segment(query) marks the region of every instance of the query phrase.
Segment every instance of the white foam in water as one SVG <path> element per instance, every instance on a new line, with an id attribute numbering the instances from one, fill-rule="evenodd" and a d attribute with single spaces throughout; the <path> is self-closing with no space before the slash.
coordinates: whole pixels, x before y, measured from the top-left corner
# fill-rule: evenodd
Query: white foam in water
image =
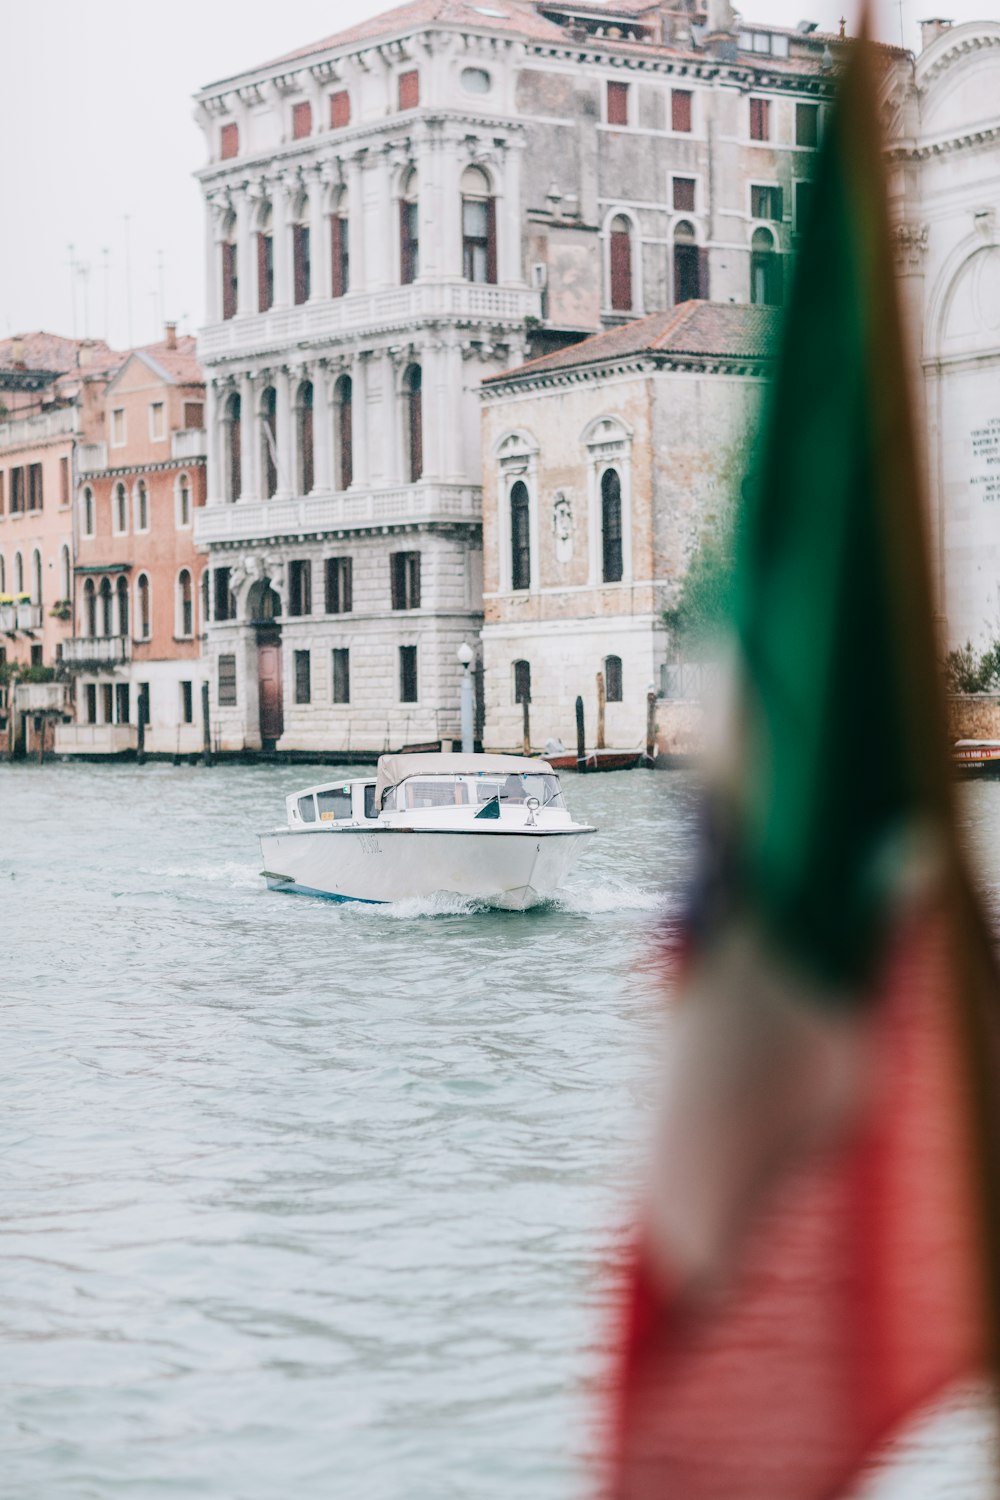
<path id="1" fill-rule="evenodd" d="M 191 884 L 201 882 L 226 885 L 239 889 L 263 888 L 258 864 L 249 865 L 234 860 L 207 865 L 189 864 L 153 869 L 142 869 L 139 873 L 171 881 L 180 881 Z"/>

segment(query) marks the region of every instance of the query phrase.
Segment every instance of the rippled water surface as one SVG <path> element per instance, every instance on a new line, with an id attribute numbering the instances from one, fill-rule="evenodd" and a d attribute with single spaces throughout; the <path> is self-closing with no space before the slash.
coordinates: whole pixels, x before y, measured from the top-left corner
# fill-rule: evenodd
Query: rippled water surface
<path id="1" fill-rule="evenodd" d="M 651 937 L 678 892 L 690 843 L 696 791 L 687 775 L 639 773 L 565 779 L 572 809 L 601 827 L 560 902 L 524 915 L 471 910 L 459 904 L 352 907 L 263 891 L 254 831 L 280 821 L 285 793 L 334 772 L 311 768 L 0 766 L 2 960 L 0 1332 L 0 1495 L 33 1500 L 180 1495 L 187 1499 L 566 1500 L 588 1492 L 581 1456 L 593 1442 L 593 1379 L 601 1367 L 602 1267 L 615 1250 L 658 1028 Z M 995 904 L 1000 900 L 1000 785 L 969 787 L 963 805 Z M 961 1439 L 973 1465 L 956 1468 L 947 1440 L 933 1436 L 928 1451 L 945 1478 L 926 1494 L 974 1495 L 981 1440 Z"/>

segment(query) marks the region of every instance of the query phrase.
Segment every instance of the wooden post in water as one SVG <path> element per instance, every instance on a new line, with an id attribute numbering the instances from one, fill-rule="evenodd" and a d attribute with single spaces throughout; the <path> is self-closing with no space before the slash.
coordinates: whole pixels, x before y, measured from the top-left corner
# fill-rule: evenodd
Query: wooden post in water
<path id="1" fill-rule="evenodd" d="M 43 716 L 36 716 L 34 721 L 37 743 L 37 759 L 40 766 L 43 764 L 44 758 L 45 738 L 46 718 Z"/>
<path id="2" fill-rule="evenodd" d="M 137 744 L 137 764 L 144 765 L 145 757 L 146 702 L 144 693 L 140 691 L 138 699 Z"/>
<path id="3" fill-rule="evenodd" d="M 586 769 L 586 752 L 583 696 L 578 695 L 575 703 L 576 717 L 577 745 L 577 771 L 583 773 Z"/>
<path id="4" fill-rule="evenodd" d="M 647 692 L 646 737 L 646 759 L 650 766 L 654 763 L 656 754 L 656 694 L 654 689 L 650 688 Z"/>
<path id="5" fill-rule="evenodd" d="M 529 756 L 531 752 L 530 739 L 530 696 L 526 691 L 522 696 L 523 734 L 522 752 L 524 756 Z"/>
<path id="6" fill-rule="evenodd" d="M 605 680 L 603 671 L 599 671 L 596 675 L 597 701 L 597 723 L 596 748 L 600 750 L 605 748 L 605 715 L 606 695 Z"/>
<path id="7" fill-rule="evenodd" d="M 210 767 L 213 763 L 211 741 L 210 716 L 210 693 L 209 682 L 204 680 L 201 687 L 201 702 L 203 722 L 203 764 Z"/>

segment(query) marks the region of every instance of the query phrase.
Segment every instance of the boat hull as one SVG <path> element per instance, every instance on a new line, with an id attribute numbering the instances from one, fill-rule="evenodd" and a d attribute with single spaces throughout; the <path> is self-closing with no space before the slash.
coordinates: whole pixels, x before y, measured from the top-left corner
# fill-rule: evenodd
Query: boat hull
<path id="1" fill-rule="evenodd" d="M 591 829 L 454 831 L 396 828 L 360 829 L 354 827 L 260 834 L 263 873 L 270 889 L 300 894 L 314 894 L 336 900 L 383 903 L 448 894 L 480 901 L 503 909 L 522 910 L 546 900 L 560 888 L 580 852 L 583 838 Z"/>

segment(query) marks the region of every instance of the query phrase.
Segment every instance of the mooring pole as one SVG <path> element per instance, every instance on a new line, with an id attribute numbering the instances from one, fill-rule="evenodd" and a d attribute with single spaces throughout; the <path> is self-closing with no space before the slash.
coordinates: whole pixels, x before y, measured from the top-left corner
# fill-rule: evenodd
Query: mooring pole
<path id="1" fill-rule="evenodd" d="M 654 689 L 650 688 L 647 692 L 646 741 L 646 758 L 649 765 L 653 765 L 656 757 L 656 694 Z"/>
<path id="2" fill-rule="evenodd" d="M 522 747 L 524 756 L 529 756 L 531 752 L 530 743 L 530 695 L 526 690 L 522 697 L 523 737 L 523 743 Z"/>
<path id="3" fill-rule="evenodd" d="M 146 703 L 144 694 L 140 691 L 138 702 L 137 751 L 137 764 L 144 765 L 145 755 Z"/>
<path id="4" fill-rule="evenodd" d="M 209 684 L 206 679 L 201 686 L 201 702 L 203 722 L 203 762 L 205 766 L 211 766 L 213 762 L 212 758 L 210 712 L 210 691 Z"/>
<path id="5" fill-rule="evenodd" d="M 35 728 L 37 743 L 37 757 L 38 765 L 42 766 L 44 759 L 45 737 L 45 731 L 46 719 L 42 716 L 36 716 L 35 721 Z"/>
<path id="6" fill-rule="evenodd" d="M 583 773 L 586 769 L 586 746 L 585 739 L 584 706 L 582 696 L 578 695 L 576 699 L 577 763 L 577 771 Z"/>
<path id="7" fill-rule="evenodd" d="M 596 748 L 600 750 L 605 748 L 605 712 L 606 696 L 605 679 L 602 671 L 598 671 L 596 675 L 597 707 L 597 725 Z"/>

